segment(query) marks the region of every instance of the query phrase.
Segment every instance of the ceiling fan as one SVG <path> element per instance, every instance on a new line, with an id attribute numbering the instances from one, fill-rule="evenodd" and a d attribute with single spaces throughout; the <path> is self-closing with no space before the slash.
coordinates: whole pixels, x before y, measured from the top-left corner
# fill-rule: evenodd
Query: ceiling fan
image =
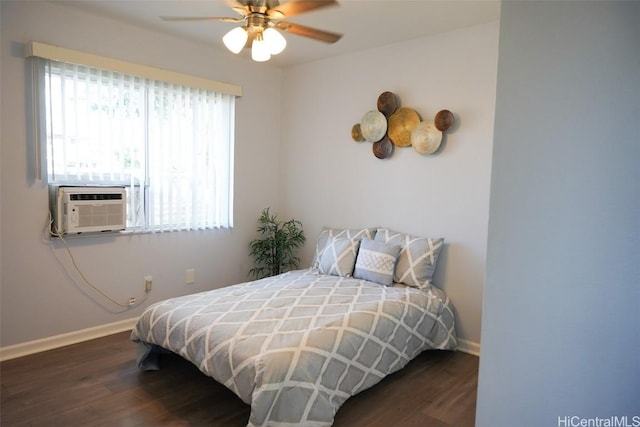
<path id="1" fill-rule="evenodd" d="M 343 35 L 285 21 L 283 19 L 326 7 L 339 5 L 336 0 L 290 0 L 282 4 L 277 0 L 224 0 L 226 4 L 241 16 L 236 18 L 224 17 L 159 17 L 166 21 L 211 21 L 241 23 L 242 25 L 231 30 L 223 38 L 223 42 L 228 49 L 237 54 L 245 47 L 252 47 L 252 59 L 260 62 L 269 60 L 271 56 L 281 53 L 286 46 L 286 40 L 277 30 L 283 31 L 327 43 L 336 43 Z"/>

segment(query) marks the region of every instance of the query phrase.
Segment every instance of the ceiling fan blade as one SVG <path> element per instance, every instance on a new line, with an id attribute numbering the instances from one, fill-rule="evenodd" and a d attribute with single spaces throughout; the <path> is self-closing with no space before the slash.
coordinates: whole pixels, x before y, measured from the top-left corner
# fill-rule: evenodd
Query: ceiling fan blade
<path id="1" fill-rule="evenodd" d="M 336 43 L 342 36 L 342 34 L 334 33 L 309 27 L 288 22 L 281 21 L 275 24 L 275 27 L 284 31 L 301 36 L 310 38 L 328 43 Z"/>
<path id="2" fill-rule="evenodd" d="M 240 18 L 218 17 L 196 17 L 166 16 L 161 16 L 160 19 L 167 21 L 207 21 L 226 22 L 230 22 L 237 23 L 244 22 L 245 18 Z"/>
<path id="3" fill-rule="evenodd" d="M 274 19 L 280 19 L 286 17 L 290 17 L 314 10 L 331 6 L 337 6 L 338 2 L 335 0 L 291 0 L 287 2 L 271 8 L 267 12 L 267 14 Z"/>

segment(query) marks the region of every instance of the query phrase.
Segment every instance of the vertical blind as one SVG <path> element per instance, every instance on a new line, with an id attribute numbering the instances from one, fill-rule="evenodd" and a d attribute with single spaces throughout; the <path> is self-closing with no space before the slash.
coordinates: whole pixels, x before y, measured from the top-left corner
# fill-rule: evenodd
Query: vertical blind
<path id="1" fill-rule="evenodd" d="M 46 148 L 43 164 L 49 184 L 88 185 L 124 185 L 127 189 L 127 228 L 133 231 L 160 231 L 201 229 L 233 226 L 233 160 L 235 95 L 84 65 L 35 57 L 35 67 L 38 84 L 36 95 L 40 121 L 41 149 Z"/>

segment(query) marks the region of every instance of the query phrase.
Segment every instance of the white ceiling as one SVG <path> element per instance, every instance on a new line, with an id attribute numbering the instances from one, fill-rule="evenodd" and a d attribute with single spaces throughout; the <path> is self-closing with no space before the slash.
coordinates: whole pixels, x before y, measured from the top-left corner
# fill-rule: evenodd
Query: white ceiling
<path id="1" fill-rule="evenodd" d="M 285 19 L 295 23 L 344 34 L 341 40 L 334 44 L 327 44 L 291 34 L 284 33 L 288 43 L 285 51 L 269 60 L 271 64 L 284 67 L 338 55 L 346 54 L 402 41 L 449 31 L 499 19 L 500 2 L 496 0 L 339 0 L 339 6 L 326 8 Z M 239 17 L 223 0 L 49 0 L 54 3 L 115 19 L 209 45 L 228 52 L 222 42 L 222 36 L 238 24 L 218 22 L 168 22 L 160 20 L 159 16 L 210 16 Z M 245 50 L 240 54 L 248 58 L 250 53 Z"/>

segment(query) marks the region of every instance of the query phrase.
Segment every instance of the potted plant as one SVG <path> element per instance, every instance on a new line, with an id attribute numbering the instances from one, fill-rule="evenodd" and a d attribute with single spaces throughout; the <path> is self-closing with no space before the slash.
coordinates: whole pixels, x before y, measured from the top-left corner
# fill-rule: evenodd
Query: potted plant
<path id="1" fill-rule="evenodd" d="M 273 276 L 298 267 L 300 258 L 295 255 L 295 250 L 304 244 L 305 238 L 301 222 L 293 219 L 283 222 L 277 220 L 277 214 L 271 214 L 268 206 L 262 212 L 258 221 L 258 226 L 257 230 L 261 237 L 250 242 L 250 254 L 254 259 L 254 267 L 248 272 L 257 278 Z"/>

